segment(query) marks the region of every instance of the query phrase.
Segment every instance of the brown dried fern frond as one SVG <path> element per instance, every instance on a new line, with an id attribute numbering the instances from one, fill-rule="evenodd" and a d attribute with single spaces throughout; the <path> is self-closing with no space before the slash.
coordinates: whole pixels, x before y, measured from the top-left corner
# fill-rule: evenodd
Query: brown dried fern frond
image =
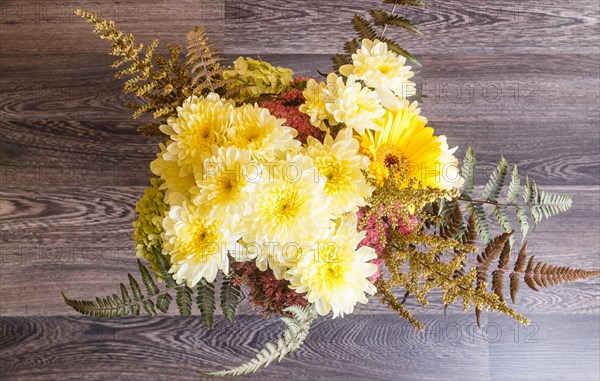
<path id="1" fill-rule="evenodd" d="M 124 83 L 124 93 L 135 95 L 139 101 L 126 103 L 125 107 L 132 109 L 134 119 L 148 113 L 163 123 L 166 117 L 176 115 L 176 107 L 192 93 L 188 91 L 189 79 L 187 70 L 179 61 L 180 46 L 168 46 L 169 52 L 169 58 L 154 53 L 158 45 L 158 40 L 154 40 L 149 46 L 144 49 L 144 45 L 136 43 L 134 37 L 130 32 L 126 34 L 116 29 L 114 21 L 110 20 L 104 20 L 91 13 L 79 9 L 75 13 L 90 23 L 94 24 L 95 31 L 100 37 L 111 41 L 111 48 L 108 54 L 119 57 L 111 66 L 116 69 L 120 69 L 114 74 L 117 79 L 126 79 Z M 145 125 L 138 130 L 147 135 L 163 135 L 159 129 Z"/>
<path id="2" fill-rule="evenodd" d="M 198 26 L 192 31 L 188 32 L 186 37 L 187 45 L 186 64 L 191 74 L 191 85 L 193 93 L 198 96 L 205 95 L 211 92 L 215 92 L 227 98 L 233 98 L 239 90 L 233 86 L 233 80 L 229 79 L 225 79 L 223 73 L 226 68 L 219 63 L 225 59 L 220 56 L 221 52 L 215 48 L 213 43 L 211 43 L 203 27 Z"/>

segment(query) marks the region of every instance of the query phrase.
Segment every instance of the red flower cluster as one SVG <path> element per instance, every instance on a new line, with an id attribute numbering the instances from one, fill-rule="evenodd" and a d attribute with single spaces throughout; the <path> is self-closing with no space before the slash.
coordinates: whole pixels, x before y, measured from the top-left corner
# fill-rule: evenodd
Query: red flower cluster
<path id="1" fill-rule="evenodd" d="M 278 280 L 270 269 L 261 272 L 256 266 L 253 261 L 250 262 L 242 262 L 233 264 L 232 278 L 235 284 L 239 285 L 243 284 L 248 287 L 250 294 L 251 304 L 260 309 L 262 314 L 266 316 L 273 314 L 281 313 L 283 309 L 295 305 L 306 306 L 308 303 L 304 296 L 289 288 L 289 283 L 285 280 Z"/>
<path id="2" fill-rule="evenodd" d="M 263 101 L 259 103 L 259 106 L 266 108 L 275 116 L 279 118 L 284 118 L 287 120 L 285 125 L 293 128 L 298 131 L 297 139 L 306 144 L 307 136 L 312 136 L 322 141 L 326 133 L 310 124 L 310 118 L 305 114 L 299 111 L 299 107 L 305 100 L 300 89 L 307 79 L 299 76 L 291 84 L 291 90 L 280 94 L 275 100 Z"/>

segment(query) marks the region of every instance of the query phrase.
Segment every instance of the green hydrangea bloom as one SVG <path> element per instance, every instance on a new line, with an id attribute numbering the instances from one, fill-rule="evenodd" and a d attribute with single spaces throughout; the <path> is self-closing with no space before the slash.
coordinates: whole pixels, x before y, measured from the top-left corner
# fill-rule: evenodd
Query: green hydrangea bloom
<path id="1" fill-rule="evenodd" d="M 234 69 L 223 72 L 226 79 L 236 79 L 233 86 L 241 86 L 240 94 L 241 102 L 257 98 L 263 95 L 276 95 L 288 89 L 289 86 L 292 81 L 293 71 L 290 69 L 279 67 L 275 67 L 266 62 L 249 58 L 239 57 L 234 62 Z"/>
<path id="2" fill-rule="evenodd" d="M 162 222 L 165 215 L 168 211 L 168 206 L 165 202 L 165 192 L 160 187 L 163 181 L 158 178 L 151 178 L 151 187 L 146 188 L 143 195 L 136 204 L 137 220 L 133 222 L 134 232 L 133 237 L 136 243 L 135 251 L 137 256 L 143 259 L 149 263 L 149 268 L 155 272 L 158 280 L 163 281 L 160 271 L 157 265 L 153 250 L 162 248 L 162 239 L 161 235 L 163 231 Z"/>

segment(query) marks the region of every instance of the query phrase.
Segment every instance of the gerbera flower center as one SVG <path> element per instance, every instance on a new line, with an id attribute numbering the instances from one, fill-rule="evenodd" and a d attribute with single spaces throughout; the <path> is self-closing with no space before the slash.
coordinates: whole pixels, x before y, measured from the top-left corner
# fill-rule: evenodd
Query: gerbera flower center
<path id="1" fill-rule="evenodd" d="M 379 163 L 388 168 L 394 165 L 401 165 L 406 168 L 408 164 L 405 156 L 401 150 L 397 147 L 389 144 L 384 144 L 377 149 L 375 155 Z"/>

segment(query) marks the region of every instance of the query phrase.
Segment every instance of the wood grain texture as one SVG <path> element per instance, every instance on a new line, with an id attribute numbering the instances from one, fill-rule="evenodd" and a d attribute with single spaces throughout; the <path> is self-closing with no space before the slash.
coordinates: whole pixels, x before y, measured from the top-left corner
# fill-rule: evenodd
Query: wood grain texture
<path id="1" fill-rule="evenodd" d="M 218 315 L 216 329 L 206 332 L 198 320 L 173 317 L 102 320 L 79 317 L 62 303 L 60 290 L 79 299 L 112 292 L 128 271 L 136 272 L 132 241 L 133 206 L 148 182 L 148 164 L 155 155 L 156 141 L 136 134 L 137 123 L 120 104 L 127 100 L 109 68 L 108 43 L 91 34 L 91 27 L 71 14 L 77 6 L 118 21 L 116 25 L 146 44 L 156 37 L 162 41 L 159 51 L 164 51 L 166 42 L 183 43 L 186 30 L 203 23 L 215 43 L 233 58 L 246 53 L 295 70 L 296 75 L 313 76 L 330 68 L 329 58 L 352 33 L 349 18 L 377 5 L 379 1 L 228 1 L 42 2 L 5 1 L 0 2 L 0 380 L 185 380 L 200 379 L 196 370 L 214 370 L 246 360 L 283 326 L 278 320 L 257 317 L 244 294 L 237 323 L 231 325 Z M 464 1 L 433 2 L 433 6 L 406 14 L 416 19 L 426 36 L 398 35 L 424 65 L 415 77 L 426 97 L 422 102 L 423 111 L 436 131 L 447 135 L 451 145 L 459 145 L 460 157 L 468 144 L 474 146 L 479 156 L 481 183 L 501 153 L 536 180 L 545 190 L 574 194 L 574 209 L 562 216 L 542 223 L 530 238 L 531 252 L 546 262 L 600 269 L 600 46 L 600 6 L 596 0 Z M 406 302 L 427 325 L 423 333 L 416 332 L 374 300 L 343 319 L 319 319 L 304 348 L 283 362 L 247 379 L 343 380 L 597 380 L 600 375 L 600 280 L 594 279 L 537 292 L 521 289 L 517 308 L 535 323 L 526 330 L 501 316 L 483 313 L 483 330 L 475 329 L 473 314 L 452 306 L 445 319 L 440 301 L 425 308 Z"/>
<path id="2" fill-rule="evenodd" d="M 599 3 L 593 0 L 572 0 L 559 2 L 548 0 L 515 2 L 508 0 L 488 2 L 475 0 L 447 1 L 432 1 L 430 7 L 401 10 L 402 14 L 416 21 L 426 38 L 402 33 L 402 41 L 417 54 L 447 52 L 460 55 L 473 52 L 500 53 L 547 53 L 550 49 L 556 53 L 598 53 Z M 381 2 L 376 0 L 358 1 L 343 1 L 339 0 L 308 2 L 292 0 L 274 0 L 265 2 L 257 0 L 244 0 L 225 3 L 225 15 L 228 21 L 225 27 L 225 47 L 231 52 L 248 54 L 263 53 L 334 53 L 341 50 L 340 42 L 354 37 L 349 20 L 356 14 L 367 15 L 368 10 L 381 8 Z"/>
<path id="3" fill-rule="evenodd" d="M 578 333 L 597 322 L 597 315 L 563 316 L 535 315 L 535 325 L 525 328 L 508 319 L 483 319 L 481 329 L 470 319 L 453 317 L 443 318 L 425 315 L 417 316 L 427 324 L 427 329 L 417 333 L 407 324 L 388 314 L 366 318 L 354 315 L 339 320 L 319 319 L 311 331 L 307 344 L 287 359 L 245 379 L 254 380 L 281 380 L 293 376 L 294 380 L 456 380 L 595 380 L 600 365 L 597 334 L 582 336 Z M 0 369 L 9 380 L 49 380 L 111 379 L 116 380 L 145 379 L 149 373 L 155 379 L 202 380 L 196 372 L 215 370 L 244 361 L 269 341 L 275 339 L 283 326 L 279 320 L 242 316 L 232 325 L 220 317 L 212 331 L 203 328 L 199 319 L 170 317 L 162 318 L 130 318 L 121 320 L 57 317 L 1 318 Z M 577 337 L 577 345 L 557 352 L 554 348 Z M 507 379 L 507 367 L 512 377 Z"/>

